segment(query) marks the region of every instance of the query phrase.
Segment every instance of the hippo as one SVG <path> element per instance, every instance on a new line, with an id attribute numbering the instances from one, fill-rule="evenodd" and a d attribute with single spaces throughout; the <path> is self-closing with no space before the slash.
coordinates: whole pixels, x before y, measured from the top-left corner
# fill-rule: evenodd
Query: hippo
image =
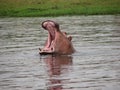
<path id="1" fill-rule="evenodd" d="M 48 36 L 47 40 L 43 49 L 39 48 L 40 52 L 38 53 L 43 54 L 64 54 L 62 55 L 67 54 L 71 54 L 75 52 L 75 49 L 73 48 L 72 41 L 71 43 L 72 37 L 71 36 L 67 37 L 67 33 L 65 32 L 61 32 L 60 27 L 59 29 L 59 24 L 51 20 L 45 20 L 47 21 L 43 21 L 42 24 L 42 28 L 43 28 L 48 31 Z"/>

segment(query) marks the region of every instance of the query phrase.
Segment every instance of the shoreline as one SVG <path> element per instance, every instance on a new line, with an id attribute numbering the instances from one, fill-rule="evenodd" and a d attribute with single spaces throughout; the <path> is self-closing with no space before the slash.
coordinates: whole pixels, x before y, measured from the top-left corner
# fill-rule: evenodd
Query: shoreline
<path id="1" fill-rule="evenodd" d="M 40 17 L 33 17 L 35 16 L 27 17 L 0 17 L 0 19 L 4 19 L 7 18 L 5 19 L 10 18 L 45 18 L 43 19 L 48 18 L 48 19 L 53 18 L 51 19 L 55 18 L 68 17 L 72 17 L 70 18 L 75 17 L 92 17 L 90 16 L 94 17 L 99 16 L 97 17 L 105 16 L 106 18 L 106 16 L 110 17 L 113 16 L 120 17 L 120 14 L 107 14 L 105 15 L 73 15 L 69 16 L 71 15 L 58 16 L 52 16 Z"/>
<path id="2" fill-rule="evenodd" d="M 66 16 L 83 15 L 115 15 L 119 15 L 120 13 L 120 0 L 108 0 L 104 1 L 98 0 L 68 0 L 70 1 L 64 0 L 50 0 L 46 2 L 45 0 L 0 0 L 0 17 L 49 17 Z"/>
<path id="3" fill-rule="evenodd" d="M 21 16 L 17 15 L 16 16 L 14 15 L 10 16 L 12 15 L 8 16 L 10 15 L 5 16 L 7 15 L 1 16 L 0 17 L 1 18 L 5 18 L 16 17 L 14 18 L 21 17 L 55 17 L 68 16 L 93 16 L 106 15 L 114 15 L 119 16 L 120 14 L 120 13 L 110 13 L 102 14 L 98 13 L 100 14 L 72 14 L 68 15 L 70 14 L 66 14 L 62 15 L 64 14 L 54 15 L 21 15 L 23 16 L 19 15 Z"/>

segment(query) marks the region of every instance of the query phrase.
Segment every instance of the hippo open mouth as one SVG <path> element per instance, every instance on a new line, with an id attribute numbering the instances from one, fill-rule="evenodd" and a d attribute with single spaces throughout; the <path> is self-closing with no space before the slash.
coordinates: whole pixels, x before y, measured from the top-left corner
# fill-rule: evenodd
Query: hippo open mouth
<path id="1" fill-rule="evenodd" d="M 55 31 L 53 30 L 49 30 L 48 33 L 48 39 L 46 43 L 48 43 L 46 45 L 46 49 L 51 50 L 53 50 L 54 47 L 53 46 L 55 38 Z"/>
<path id="2" fill-rule="evenodd" d="M 59 28 L 59 24 L 58 24 L 55 22 L 50 20 L 46 20 L 48 21 L 44 21 L 42 24 L 42 27 L 46 30 L 48 31 L 48 36 L 47 40 L 43 49 L 38 49 L 40 50 L 40 54 L 51 54 L 55 53 L 62 54 L 69 54 L 74 52 L 74 49 L 71 42 L 72 38 L 71 36 L 69 37 L 67 37 L 66 33 L 61 32 Z"/>
<path id="3" fill-rule="evenodd" d="M 55 27 L 54 23 L 50 21 L 51 22 L 46 21 L 48 22 L 43 22 L 42 27 L 46 30 L 48 31 L 48 38 L 45 44 L 45 46 L 43 50 L 40 49 L 41 52 L 45 54 L 46 52 L 46 54 L 49 53 L 53 53 L 54 52 L 54 48 L 55 42 L 54 44 L 55 40 L 55 36 L 56 32 L 55 34 L 55 28 L 53 27 Z"/>

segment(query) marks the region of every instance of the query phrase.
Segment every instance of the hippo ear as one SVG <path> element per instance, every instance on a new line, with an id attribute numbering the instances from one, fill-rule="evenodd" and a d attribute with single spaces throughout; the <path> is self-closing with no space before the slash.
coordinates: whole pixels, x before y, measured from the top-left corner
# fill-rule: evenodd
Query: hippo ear
<path id="1" fill-rule="evenodd" d="M 69 35 L 68 40 L 71 41 L 72 39 L 71 35 L 70 37 Z"/>

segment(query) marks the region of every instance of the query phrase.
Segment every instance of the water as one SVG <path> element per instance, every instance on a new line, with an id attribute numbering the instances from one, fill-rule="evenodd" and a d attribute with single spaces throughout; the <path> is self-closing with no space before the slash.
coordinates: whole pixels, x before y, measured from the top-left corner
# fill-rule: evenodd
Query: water
<path id="1" fill-rule="evenodd" d="M 85 16 L 59 17 L 51 18 L 53 17 L 41 18 L 0 18 L 0 90 L 120 90 L 120 16 L 108 15 L 103 16 Z M 72 55 L 66 56 L 53 56 L 49 55 L 45 56 L 40 56 L 38 52 L 39 52 L 38 48 L 43 46 L 45 41 L 47 37 L 47 31 L 43 30 L 40 25 L 42 21 L 46 20 L 48 19 L 55 20 L 60 24 L 61 30 L 66 32 L 73 37 L 72 41 L 75 48 L 77 52 Z"/>

